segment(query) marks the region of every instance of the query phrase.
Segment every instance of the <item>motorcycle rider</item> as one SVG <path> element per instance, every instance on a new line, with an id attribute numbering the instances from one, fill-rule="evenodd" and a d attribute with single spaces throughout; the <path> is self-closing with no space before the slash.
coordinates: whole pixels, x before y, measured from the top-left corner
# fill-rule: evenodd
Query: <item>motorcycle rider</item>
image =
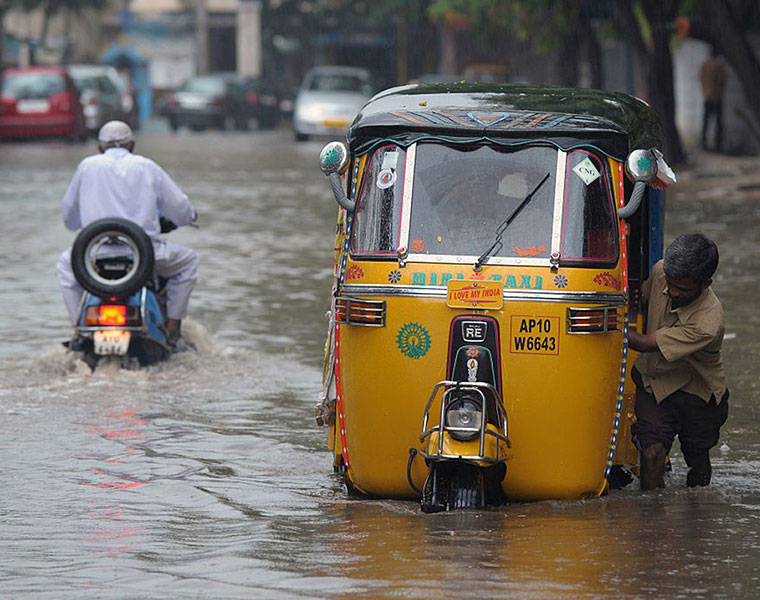
<path id="1" fill-rule="evenodd" d="M 68 229 L 75 231 L 98 219 L 118 217 L 130 220 L 142 227 L 153 242 L 155 257 L 154 273 L 166 278 L 167 321 L 166 326 L 170 344 L 176 345 L 180 337 L 182 319 L 186 316 L 189 298 L 198 276 L 198 257 L 193 250 L 162 238 L 159 215 L 179 226 L 188 225 L 197 219 L 197 214 L 187 197 L 161 167 L 151 159 L 132 153 L 135 145 L 132 130 L 123 121 L 110 121 L 102 126 L 98 135 L 98 154 L 83 159 L 77 169 L 62 202 L 63 222 Z M 67 249 L 60 256 L 57 266 L 59 283 L 71 321 L 75 325 L 83 289 L 74 276 L 71 264 L 71 249 Z"/>

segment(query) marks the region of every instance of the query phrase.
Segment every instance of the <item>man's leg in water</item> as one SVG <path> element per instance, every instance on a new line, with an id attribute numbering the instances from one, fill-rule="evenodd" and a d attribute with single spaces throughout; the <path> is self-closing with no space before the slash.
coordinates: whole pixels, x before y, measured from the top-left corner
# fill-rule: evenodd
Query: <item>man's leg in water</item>
<path id="1" fill-rule="evenodd" d="M 636 387 L 635 411 L 636 420 L 632 427 L 633 438 L 639 450 L 640 456 L 640 485 L 642 492 L 665 487 L 664 477 L 666 456 L 669 452 L 678 429 L 678 423 L 669 406 L 669 397 L 658 403 L 652 394 L 645 390 L 640 374 L 635 368 L 632 374 Z"/>
<path id="2" fill-rule="evenodd" d="M 156 244 L 156 260 L 155 271 L 157 275 L 167 278 L 166 290 L 167 298 L 167 321 L 166 326 L 170 341 L 175 342 L 181 334 L 181 320 L 186 316 L 190 296 L 198 276 L 198 257 L 193 250 L 165 240 L 162 244 Z"/>
<path id="3" fill-rule="evenodd" d="M 678 412 L 682 425 L 679 437 L 684 458 L 689 468 L 687 476 L 687 483 L 688 487 L 707 486 L 711 480 L 712 469 L 709 454 L 709 450 L 718 443 L 721 426 L 725 423 L 728 413 L 728 390 L 718 404 L 714 396 L 707 402 L 696 396 L 683 392 L 679 392 L 678 405 Z"/>
<path id="4" fill-rule="evenodd" d="M 83 292 L 84 291 L 75 278 L 71 265 L 71 250 L 67 248 L 60 256 L 57 265 L 57 273 L 59 285 L 61 290 L 66 308 L 72 325 L 76 324 L 77 319 Z"/>

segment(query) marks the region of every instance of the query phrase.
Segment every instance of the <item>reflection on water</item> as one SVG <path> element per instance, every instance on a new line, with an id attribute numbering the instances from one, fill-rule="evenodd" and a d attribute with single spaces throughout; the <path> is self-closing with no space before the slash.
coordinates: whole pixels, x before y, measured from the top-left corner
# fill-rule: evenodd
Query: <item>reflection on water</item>
<path id="1" fill-rule="evenodd" d="M 199 250 L 203 270 L 184 330 L 200 350 L 175 356 L 168 363 L 137 371 L 99 369 L 96 373 L 67 356 L 59 344 L 69 333 L 53 273 L 57 255 L 74 237 L 60 225 L 58 203 L 75 165 L 92 147 L 45 144 L 0 145 L 0 200 L 9 218 L 0 222 L 0 255 L 5 256 L 0 335 L 0 446 L 4 492 L 0 515 L 0 574 L 7 596 L 120 598 L 463 597 L 752 597 L 759 586 L 760 474 L 756 358 L 760 350 L 760 320 L 756 308 L 760 262 L 760 202 L 732 186 L 720 206 L 704 190 L 706 181 L 686 172 L 669 203 L 668 236 L 698 228 L 717 238 L 722 262 L 715 286 L 727 309 L 726 359 L 732 390 L 732 412 L 719 449 L 714 450 L 714 486 L 703 490 L 686 490 L 684 461 L 676 451 L 668 489 L 642 496 L 634 487 L 591 501 L 519 504 L 492 511 L 423 515 L 415 503 L 349 498 L 332 472 L 323 432 L 313 426 L 312 407 L 318 393 L 335 215 L 326 180 L 315 168 L 319 143 L 289 145 L 285 132 L 241 135 L 141 135 L 139 148 L 162 163 L 192 197 L 201 214 L 201 229 L 172 233 L 172 237 Z"/>

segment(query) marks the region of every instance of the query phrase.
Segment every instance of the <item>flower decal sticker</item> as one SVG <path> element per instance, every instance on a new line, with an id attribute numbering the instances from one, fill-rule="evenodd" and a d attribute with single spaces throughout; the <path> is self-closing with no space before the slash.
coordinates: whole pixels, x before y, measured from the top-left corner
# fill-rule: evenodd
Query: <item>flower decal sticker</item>
<path id="1" fill-rule="evenodd" d="M 352 265 L 347 269 L 345 279 L 348 280 L 356 280 L 360 279 L 364 277 L 364 273 L 362 268 L 357 265 Z"/>
<path id="2" fill-rule="evenodd" d="M 596 275 L 593 280 L 596 283 L 601 286 L 611 288 L 617 290 L 621 290 L 621 279 L 609 272 L 605 272 Z"/>
<path id="3" fill-rule="evenodd" d="M 520 257 L 534 257 L 539 256 L 547 251 L 545 245 L 535 246 L 528 248 L 524 249 L 514 245 L 512 250 Z"/>
<path id="4" fill-rule="evenodd" d="M 417 323 L 408 323 L 401 327 L 397 336 L 397 344 L 401 352 L 406 356 L 413 359 L 417 359 L 426 355 L 430 348 L 431 344 L 431 339 L 427 330 L 422 326 Z"/>
<path id="5" fill-rule="evenodd" d="M 388 277 L 388 281 L 391 283 L 398 283 L 401 279 L 402 276 L 400 271 L 398 270 L 393 270 L 389 272 Z"/>
<path id="6" fill-rule="evenodd" d="M 562 275 L 556 275 L 554 279 L 554 283 L 557 288 L 561 288 L 562 289 L 568 286 L 568 280 L 566 276 Z"/>
<path id="7" fill-rule="evenodd" d="M 411 244 L 411 248 L 412 252 L 416 253 L 420 253 L 424 251 L 425 249 L 425 244 L 424 240 L 420 239 L 414 239 Z"/>

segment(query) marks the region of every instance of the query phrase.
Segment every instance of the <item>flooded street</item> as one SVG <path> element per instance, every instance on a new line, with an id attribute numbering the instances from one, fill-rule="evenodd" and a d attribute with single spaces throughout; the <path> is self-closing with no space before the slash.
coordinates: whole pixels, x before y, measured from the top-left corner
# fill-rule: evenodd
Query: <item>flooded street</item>
<path id="1" fill-rule="evenodd" d="M 679 183 L 668 195 L 665 243 L 681 232 L 700 230 L 716 240 L 722 255 L 715 286 L 726 312 L 725 362 L 731 391 L 731 413 L 713 455 L 713 486 L 693 491 L 685 488 L 685 465 L 676 444 L 667 490 L 642 495 L 635 485 L 596 500 L 508 505 L 497 510 L 424 515 L 415 502 L 352 499 L 332 471 L 332 456 L 326 449 L 326 430 L 315 426 L 312 409 L 320 390 L 322 356 L 331 278 L 336 205 L 316 162 L 322 142 L 294 143 L 288 130 L 263 133 L 138 133 L 136 151 L 157 160 L 190 197 L 199 213 L 200 228 L 175 231 L 169 237 L 198 251 L 202 269 L 184 329 L 199 351 L 174 356 L 167 364 L 136 371 L 90 370 L 67 356 L 60 342 L 71 335 L 54 273 L 58 255 L 75 237 L 61 223 L 60 200 L 80 159 L 96 151 L 94 141 L 81 146 L 54 142 L 0 144 L 0 256 L 3 260 L 0 308 L 0 476 L 4 487 L 0 511 L 0 596 L 11 598 L 222 598 L 447 597 L 594 598 L 599 597 L 754 598 L 760 588 L 760 334 L 760 159 L 712 158 L 679 173 Z"/>

